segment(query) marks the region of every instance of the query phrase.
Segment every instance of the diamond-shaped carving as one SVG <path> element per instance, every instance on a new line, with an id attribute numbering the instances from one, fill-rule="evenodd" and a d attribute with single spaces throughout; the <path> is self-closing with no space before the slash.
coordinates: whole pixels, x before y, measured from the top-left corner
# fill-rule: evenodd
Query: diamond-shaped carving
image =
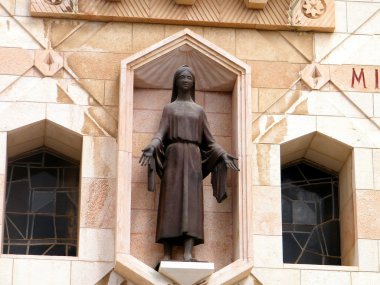
<path id="1" fill-rule="evenodd" d="M 318 90 L 324 86 L 330 79 L 329 72 L 329 67 L 327 66 L 322 65 L 313 63 L 314 64 L 307 65 L 303 70 L 301 73 L 301 77 L 304 82 L 312 89 L 314 90 Z"/>
<path id="2" fill-rule="evenodd" d="M 63 66 L 63 60 L 62 56 L 58 53 L 52 50 L 47 49 L 49 50 L 37 50 L 35 56 L 35 60 L 34 64 L 36 67 L 43 75 L 48 76 L 52 76 L 60 70 Z"/>

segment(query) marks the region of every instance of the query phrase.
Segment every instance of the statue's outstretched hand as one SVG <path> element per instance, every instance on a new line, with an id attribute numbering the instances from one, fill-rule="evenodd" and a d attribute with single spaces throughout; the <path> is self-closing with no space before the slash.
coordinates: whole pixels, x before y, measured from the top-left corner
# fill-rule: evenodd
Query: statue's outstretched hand
<path id="1" fill-rule="evenodd" d="M 235 157 L 227 153 L 226 153 L 222 156 L 227 168 L 229 168 L 236 171 L 240 171 L 237 164 L 238 158 Z"/>
<path id="2" fill-rule="evenodd" d="M 143 149 L 142 152 L 143 152 L 139 160 L 139 162 L 141 166 L 145 166 L 148 165 L 153 155 L 154 149 L 155 148 L 151 145 L 149 145 Z"/>

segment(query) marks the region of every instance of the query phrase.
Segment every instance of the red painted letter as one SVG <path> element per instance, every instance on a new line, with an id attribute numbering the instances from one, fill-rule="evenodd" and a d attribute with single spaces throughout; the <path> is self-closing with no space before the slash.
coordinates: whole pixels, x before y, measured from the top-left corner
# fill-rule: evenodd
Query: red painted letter
<path id="1" fill-rule="evenodd" d="M 378 69 L 375 69 L 375 89 L 379 89 L 379 78 Z"/>
<path id="2" fill-rule="evenodd" d="M 359 77 L 356 73 L 355 68 L 352 68 L 353 71 L 352 76 L 352 82 L 351 87 L 354 88 L 354 84 L 355 80 L 359 83 L 361 82 L 361 79 L 363 79 L 363 84 L 365 89 L 366 87 L 365 78 L 363 69 L 362 67 L 359 75 Z"/>

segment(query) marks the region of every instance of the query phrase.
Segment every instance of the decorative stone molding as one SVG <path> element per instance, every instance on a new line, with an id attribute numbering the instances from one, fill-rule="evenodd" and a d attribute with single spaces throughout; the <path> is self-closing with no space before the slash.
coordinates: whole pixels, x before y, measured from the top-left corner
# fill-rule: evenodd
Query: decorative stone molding
<path id="1" fill-rule="evenodd" d="M 318 31 L 325 31 L 330 32 L 334 31 L 335 21 L 335 5 L 333 0 L 294 0 L 291 4 L 289 9 L 290 23 L 291 26 L 298 28 L 301 30 L 305 30 L 305 27 L 312 26 L 318 26 Z"/>
<path id="2" fill-rule="evenodd" d="M 246 4 L 247 8 L 254 9 L 264 9 L 264 8 L 266 5 L 268 1 L 269 0 L 244 0 L 245 4 Z"/>
<path id="3" fill-rule="evenodd" d="M 293 0 L 293 2 L 278 0 L 226 0 L 158 0 L 152 1 L 130 0 L 62 0 L 61 4 L 54 5 L 43 0 L 31 0 L 31 15 L 39 17 L 68 18 L 106 21 L 139 22 L 169 24 L 194 25 L 228 27 L 234 27 L 277 30 L 290 30 L 294 29 L 308 31 L 333 31 L 335 26 L 335 10 L 334 0 Z M 322 7 L 319 3 L 325 3 Z"/>

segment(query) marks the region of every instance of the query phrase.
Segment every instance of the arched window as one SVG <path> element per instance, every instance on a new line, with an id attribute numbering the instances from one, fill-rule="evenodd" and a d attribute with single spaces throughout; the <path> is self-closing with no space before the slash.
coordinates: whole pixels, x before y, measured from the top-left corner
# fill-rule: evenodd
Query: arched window
<path id="1" fill-rule="evenodd" d="M 306 264 L 337 265 L 341 265 L 340 242 L 339 209 L 338 176 L 307 161 L 303 161 L 284 167 L 281 172 L 282 219 L 283 235 L 283 259 L 284 263 Z"/>
<path id="2" fill-rule="evenodd" d="M 44 255 L 77 256 L 79 181 L 79 162 L 60 156 L 45 147 L 9 160 L 7 174 L 4 227 L 3 254 Z"/>

